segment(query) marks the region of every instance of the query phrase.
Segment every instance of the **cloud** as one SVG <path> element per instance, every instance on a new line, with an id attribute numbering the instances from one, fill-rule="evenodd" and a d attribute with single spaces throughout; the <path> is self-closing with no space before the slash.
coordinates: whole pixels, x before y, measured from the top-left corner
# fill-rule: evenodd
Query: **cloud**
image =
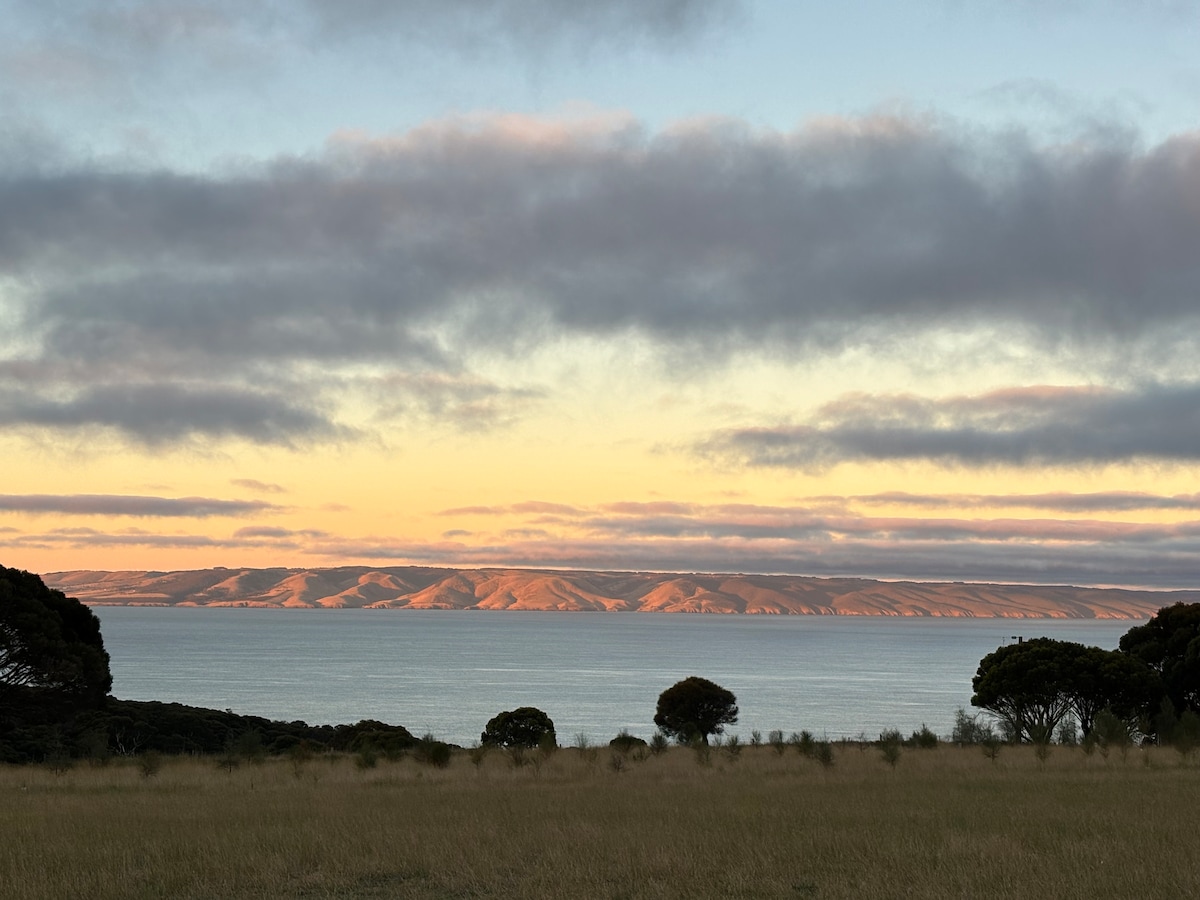
<path id="1" fill-rule="evenodd" d="M 737 0 L 598 0 L 586 4 L 569 0 L 305 0 L 324 30 L 337 34 L 377 34 L 382 29 L 395 36 L 469 49 L 504 44 L 532 50 L 566 42 L 578 47 L 600 44 L 620 45 L 631 41 L 670 45 L 686 41 L 715 24 L 728 21 L 745 5 Z"/>
<path id="2" fill-rule="evenodd" d="M 239 516 L 278 511 L 281 507 L 260 501 L 228 500 L 197 497 L 171 498 L 123 495 L 56 495 L 31 494 L 27 495 L 0 495 L 0 511 L 99 516 L 176 517 L 203 518 L 218 516 Z"/>
<path id="3" fill-rule="evenodd" d="M 902 492 L 888 492 L 844 498 L 839 497 L 811 498 L 840 503 L 851 501 L 871 505 L 912 506 L 928 509 L 947 508 L 1018 508 L 1076 512 L 1162 510 L 1176 510 L 1187 511 L 1200 510 L 1200 494 L 1160 495 L 1129 491 L 1109 491 L 1105 492 L 1078 493 L 1056 492 L 1037 494 L 1006 494 L 1002 495 L 964 494 L 931 495 Z"/>
<path id="4" fill-rule="evenodd" d="M 1013 465 L 1081 466 L 1147 460 L 1183 463 L 1200 459 L 1200 385 L 1152 384 L 1129 390 L 1082 387 L 1013 388 L 981 395 L 934 399 L 907 395 L 849 395 L 822 407 L 811 420 L 802 424 L 734 429 L 718 433 L 698 446 L 697 452 L 743 465 L 820 470 L 843 462 L 928 460 L 944 464 L 972 466 Z"/>
<path id="5" fill-rule="evenodd" d="M 0 427 L 32 427 L 65 430 L 96 427 L 109 430 L 150 447 L 200 438 L 240 438 L 257 443 L 289 446 L 315 439 L 331 439 L 346 432 L 328 419 L 277 394 L 225 387 L 129 384 L 100 386 L 80 390 L 75 396 L 67 398 L 0 390 Z"/>
<path id="6" fill-rule="evenodd" d="M 525 508 L 525 515 L 503 520 L 497 535 L 450 527 L 437 542 L 397 536 L 354 536 L 314 530 L 249 525 L 226 536 L 125 530 L 108 532 L 93 528 L 59 528 L 42 534 L 0 533 L 0 548 L 70 550 L 125 546 L 164 549 L 263 550 L 325 560 L 427 565 L 719 572 L 752 572 L 903 579 L 1196 588 L 1195 560 L 1200 553 L 1200 521 L 1151 522 L 1058 518 L 1000 518 L 872 516 L 846 512 L 831 514 L 814 507 L 739 504 L 625 503 L 575 510 L 575 514 L 537 528 L 544 502 L 513 503 L 502 510 Z"/>
<path id="7" fill-rule="evenodd" d="M 517 329 L 535 319 L 576 331 L 610 333 L 633 327 L 662 339 L 733 336 L 806 342 L 900 326 L 1017 322 L 1054 337 L 1122 337 L 1195 318 L 1200 214 L 1189 200 L 1200 171 L 1200 137 L 1185 134 L 1142 153 L 1122 144 L 1041 148 L 1010 134 L 970 138 L 920 120 L 882 116 L 815 123 L 789 133 L 757 132 L 738 122 L 694 122 L 649 135 L 634 121 L 611 116 L 565 121 L 497 116 L 432 123 L 392 139 L 343 138 L 319 161 L 286 160 L 223 176 L 87 173 L 8 178 L 0 189 L 0 262 L 16 277 L 45 276 L 47 289 L 31 283 L 30 323 L 48 325 L 51 344 L 65 350 L 85 334 L 110 347 L 137 333 L 179 343 L 183 325 L 218 352 L 217 337 L 230 341 L 231 356 L 253 339 L 267 352 L 310 357 L 382 348 L 400 336 L 417 337 L 403 326 L 465 320 Z"/>
<path id="8" fill-rule="evenodd" d="M 386 418 L 417 418 L 427 422 L 450 424 L 464 431 L 490 431 L 510 425 L 545 395 L 541 389 L 503 387 L 477 376 L 444 372 L 399 373 L 394 372 L 375 380 L 373 388 L 380 398 L 380 416 Z"/>
<path id="9" fill-rule="evenodd" d="M 124 93 L 137 96 L 136 81 L 158 71 L 168 78 L 185 71 L 210 81 L 230 74 L 265 73 L 288 57 L 348 46 L 361 53 L 383 44 L 394 56 L 400 47 L 406 57 L 421 51 L 477 56 L 481 53 L 519 54 L 525 60 L 565 50 L 585 52 L 595 47 L 617 52 L 635 44 L 661 50 L 691 43 L 702 35 L 737 20 L 746 5 L 740 0 L 596 0 L 585 4 L 560 0 L 304 0 L 282 4 L 265 0 L 136 0 L 81 10 L 69 3 L 52 0 L 18 0 L 8 18 L 13 40 L 0 42 L 0 71 L 27 84 L 80 89 L 119 86 Z"/>
<path id="10" fill-rule="evenodd" d="M 1117 139 L 1047 147 L 1014 133 L 980 134 L 910 116 L 820 120 L 787 132 L 759 131 L 734 120 L 684 122 L 654 133 L 627 116 L 595 113 L 567 119 L 490 115 L 435 121 L 394 137 L 341 136 L 312 158 L 281 158 L 208 173 L 103 169 L 89 164 L 48 169 L 0 159 L 0 308 L 20 341 L 0 354 L 0 426 L 101 424 L 149 444 L 200 434 L 273 442 L 336 438 L 342 397 L 365 401 L 380 417 L 417 415 L 474 430 L 501 427 L 529 414 L 546 392 L 538 384 L 503 384 L 475 373 L 477 355 L 511 363 L 555 338 L 622 340 L 634 334 L 657 347 L 702 352 L 716 366 L 737 350 L 819 355 L 855 348 L 898 348 L 923 334 L 1002 331 L 1021 346 L 1171 378 L 1197 348 L 1200 227 L 1200 135 L 1185 134 L 1143 150 Z M 833 457 L 879 452 L 818 430 L 805 450 Z M 990 440 L 982 448 L 913 449 L 966 458 L 1021 455 Z M 157 393 L 181 398 L 143 417 L 140 399 Z M 1165 402 L 1167 387 L 1142 397 Z M 1056 454 L 1036 444 L 1029 457 Z"/>
<path id="11" fill-rule="evenodd" d="M 235 486 L 262 493 L 269 493 L 273 494 L 288 493 L 287 489 L 277 484 L 264 482 L 254 479 L 243 478 L 241 479 L 234 479 L 229 482 Z"/>

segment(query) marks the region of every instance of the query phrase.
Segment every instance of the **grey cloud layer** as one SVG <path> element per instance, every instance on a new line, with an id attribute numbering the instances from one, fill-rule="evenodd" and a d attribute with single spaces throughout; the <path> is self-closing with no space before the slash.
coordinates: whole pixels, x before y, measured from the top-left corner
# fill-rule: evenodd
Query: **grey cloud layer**
<path id="1" fill-rule="evenodd" d="M 230 500 L 196 497 L 172 498 L 124 495 L 35 495 L 0 495 L 0 511 L 108 516 L 205 518 L 216 516 L 238 516 L 277 511 L 279 506 L 261 501 Z"/>
<path id="2" fill-rule="evenodd" d="M 893 492 L 856 496 L 851 498 L 831 497 L 815 499 L 842 504 L 848 500 L 871 505 L 912 506 L 926 509 L 949 508 L 1015 508 L 1075 512 L 1162 510 L 1200 510 L 1200 494 L 1156 495 L 1143 492 L 1113 491 L 1109 492 L 1074 493 L 1057 492 L 1038 494 L 1008 494 L 1002 495 L 956 494 L 934 495 Z"/>
<path id="3" fill-rule="evenodd" d="M 535 395 L 470 382 L 470 349 L 484 340 L 490 352 L 516 354 L 548 333 L 613 336 L 635 331 L 663 344 L 702 345 L 714 360 L 730 345 L 821 350 L 935 328 L 1010 327 L 1052 347 L 1068 344 L 1100 353 L 1135 338 L 1168 334 L 1181 341 L 1200 323 L 1200 136 L 1184 135 L 1143 152 L 1118 144 L 1043 149 L 1013 135 L 966 137 L 921 121 L 882 117 L 814 124 L 787 134 L 753 132 L 736 122 L 694 123 L 651 135 L 631 121 L 610 117 L 568 122 L 497 118 L 434 123 L 393 139 L 336 141 L 319 159 L 283 159 L 226 173 L 39 171 L 0 161 L 0 274 L 27 345 L 0 358 L 0 424 L 105 424 L 147 441 L 173 440 L 194 432 L 272 442 L 337 435 L 336 411 L 312 406 L 330 386 L 312 375 L 369 363 L 395 369 L 410 389 L 409 408 L 461 410 L 464 420 L 503 421 Z M 868 439 L 818 430 L 817 436 L 781 435 L 797 458 L 878 454 Z M 152 424 L 120 396 L 145 393 L 149 382 L 184 398 L 165 425 Z M 1044 446 L 968 447 L 961 435 L 942 455 L 976 458 L 1055 455 Z M 1169 411 L 1171 389 L 1161 388 L 1141 417 L 1164 443 L 1170 435 L 1148 418 Z M 737 437 L 769 457 L 767 435 Z M 209 397 L 196 396 L 195 380 L 207 381 Z M 1127 452 L 1115 438 L 1106 452 Z"/>
<path id="4" fill-rule="evenodd" d="M 824 406 L 811 422 L 797 425 L 736 429 L 723 432 L 700 444 L 697 451 L 743 464 L 817 470 L 849 461 L 928 460 L 957 465 L 1096 465 L 1137 460 L 1184 462 L 1200 460 L 1200 385 L 1150 385 L 1138 389 L 1050 388 L 1012 389 L 974 397 L 924 398 L 907 395 L 854 395 Z"/>
<path id="5" fill-rule="evenodd" d="M 267 525 L 238 528 L 226 537 L 129 529 L 109 532 L 91 528 L 58 528 L 39 535 L 0 529 L 0 548 L 120 546 L 237 549 L 263 549 L 342 562 L 352 559 L 422 564 L 527 566 L 674 571 L 743 571 L 934 580 L 999 581 L 1173 587 L 1195 587 L 1195 560 L 1200 557 L 1200 520 L 1167 523 L 1045 518 L 921 518 L 861 515 L 846 509 L 832 514 L 815 506 L 709 505 L 663 501 L 647 503 L 623 502 L 589 508 L 531 500 L 502 507 L 472 507 L 442 512 L 446 517 L 522 515 L 522 524 L 494 536 L 452 528 L 441 543 L 385 537 L 354 538 L 316 530 L 297 530 Z M 129 503 L 132 509 L 147 509 L 144 501 L 162 498 L 99 498 L 98 505 Z M 80 500 L 69 497 L 35 501 L 48 508 L 76 508 Z M 827 507 L 835 500 L 848 507 L 863 498 L 812 498 Z M 1085 503 L 1098 495 L 1063 495 L 1057 502 L 1068 507 L 1075 496 Z M 202 511 L 212 501 L 184 498 Z M 17 498 L 22 509 L 35 502 Z"/>

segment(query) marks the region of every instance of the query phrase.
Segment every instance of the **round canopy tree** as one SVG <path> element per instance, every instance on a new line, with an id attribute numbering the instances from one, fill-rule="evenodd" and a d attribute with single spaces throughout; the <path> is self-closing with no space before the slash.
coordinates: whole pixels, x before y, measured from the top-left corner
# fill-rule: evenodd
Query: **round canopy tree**
<path id="1" fill-rule="evenodd" d="M 736 724 L 738 713 L 735 694 L 709 680 L 692 675 L 662 692 L 658 700 L 654 724 L 665 734 L 685 744 L 697 740 L 707 744 L 709 734 L 722 734 L 725 725 Z"/>
<path id="2" fill-rule="evenodd" d="M 60 710 L 100 705 L 110 690 L 112 682 L 108 656 L 101 637 L 99 620 L 92 611 L 77 600 L 47 587 L 38 575 L 19 570 L 0 567 L 0 710 L 19 715 L 32 712 L 52 714 Z"/>
<path id="3" fill-rule="evenodd" d="M 999 718 L 1004 732 L 1016 741 L 1048 744 L 1061 721 L 1072 712 L 1072 699 L 1067 689 L 1073 663 L 1081 645 L 1047 638 L 1035 638 L 1019 643 L 1001 647 L 983 658 L 972 682 L 974 693 L 971 703 L 992 713 Z"/>
<path id="4" fill-rule="evenodd" d="M 554 742 L 556 738 L 554 724 L 546 713 L 534 707 L 521 707 L 514 710 L 501 712 L 489 721 L 481 736 L 481 743 L 487 746 L 536 748 L 544 742 Z"/>

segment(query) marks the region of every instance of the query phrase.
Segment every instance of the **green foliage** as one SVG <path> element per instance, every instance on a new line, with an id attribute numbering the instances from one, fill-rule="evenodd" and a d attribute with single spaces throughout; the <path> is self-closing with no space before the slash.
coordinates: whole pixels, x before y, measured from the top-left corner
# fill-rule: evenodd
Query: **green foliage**
<path id="1" fill-rule="evenodd" d="M 1129 724 L 1125 720 L 1108 709 L 1103 709 L 1096 715 L 1093 729 L 1096 739 L 1097 745 L 1105 757 L 1111 749 L 1119 749 L 1124 755 L 1132 745 L 1132 736 Z"/>
<path id="2" fill-rule="evenodd" d="M 0 759 L 18 760 L 44 755 L 46 748 L 29 730 L 47 726 L 69 725 L 79 712 L 101 707 L 112 685 L 108 655 L 104 648 L 98 617 L 82 603 L 46 586 L 38 576 L 25 571 L 0 567 Z M 21 746 L 21 734 L 34 738 L 31 746 Z"/>
<path id="3" fill-rule="evenodd" d="M 160 754 L 155 751 L 149 751 L 138 756 L 138 767 L 140 775 L 144 778 L 152 777 L 158 774 L 162 766 L 162 759 Z"/>
<path id="4" fill-rule="evenodd" d="M 363 771 L 375 768 L 378 765 L 379 755 L 372 745 L 366 744 L 359 749 L 355 756 L 354 760 L 356 768 Z"/>
<path id="5" fill-rule="evenodd" d="M 729 735 L 724 744 L 724 749 L 731 759 L 735 761 L 739 758 L 741 752 L 744 746 L 741 741 L 738 735 Z"/>
<path id="6" fill-rule="evenodd" d="M 1058 729 L 1056 737 L 1059 744 L 1070 747 L 1077 746 L 1079 742 L 1079 737 L 1076 722 L 1072 719 L 1067 719 L 1062 722 Z"/>
<path id="7" fill-rule="evenodd" d="M 901 757 L 902 737 L 899 731 L 893 729 L 882 732 L 877 743 L 884 761 L 894 769 Z"/>
<path id="8" fill-rule="evenodd" d="M 545 712 L 533 707 L 521 707 L 514 710 L 501 712 L 489 721 L 480 738 L 482 744 L 506 748 L 520 747 L 530 749 L 538 747 L 547 737 L 551 741 L 555 741 L 555 731 L 553 722 Z"/>
<path id="9" fill-rule="evenodd" d="M 939 742 L 937 735 L 923 723 L 920 729 L 914 731 L 908 741 L 908 745 L 920 749 L 936 749 Z"/>
<path id="10" fill-rule="evenodd" d="M 450 744 L 438 740 L 431 734 L 427 734 L 415 744 L 412 750 L 413 757 L 417 762 L 430 766 L 443 769 L 448 767 L 451 761 L 453 749 Z"/>
<path id="11" fill-rule="evenodd" d="M 642 738 L 632 735 L 627 730 L 623 730 L 608 743 L 611 749 L 623 754 L 628 754 L 636 749 L 648 747 L 647 742 Z"/>
<path id="12" fill-rule="evenodd" d="M 1162 695 L 1161 678 L 1146 663 L 1129 654 L 1069 643 L 1062 687 L 1083 734 L 1087 735 L 1092 730 L 1095 718 L 1100 711 L 1106 709 L 1133 726 L 1157 705 Z"/>
<path id="13" fill-rule="evenodd" d="M 768 743 L 777 754 L 782 755 L 785 751 L 786 745 L 783 731 L 777 729 L 769 732 L 768 737 Z"/>
<path id="14" fill-rule="evenodd" d="M 659 696 L 654 723 L 661 731 L 683 743 L 689 744 L 697 740 L 706 744 L 710 735 L 723 733 L 724 727 L 737 722 L 738 710 L 735 694 L 711 681 L 694 675 L 676 683 Z"/>
<path id="15" fill-rule="evenodd" d="M 1200 713 L 1200 603 L 1185 604 L 1181 602 L 1162 609 L 1144 625 L 1133 627 L 1119 640 L 1120 651 L 1145 663 L 1160 677 L 1163 691 L 1179 715 L 1188 710 Z M 1148 712 L 1154 713 L 1153 705 Z"/>
<path id="16" fill-rule="evenodd" d="M 814 743 L 813 757 L 822 767 L 827 769 L 832 767 L 835 761 L 833 747 L 831 742 L 827 740 L 822 740 Z"/>
<path id="17" fill-rule="evenodd" d="M 1190 709 L 1183 713 L 1172 733 L 1170 743 L 1180 754 L 1185 760 L 1192 755 L 1200 744 L 1200 715 Z"/>
<path id="18" fill-rule="evenodd" d="M 1034 639 L 1002 647 L 982 659 L 973 682 L 974 692 L 971 703 L 991 712 L 999 719 L 1002 731 L 1014 741 L 1049 744 L 1062 724 L 1074 716 L 1085 736 L 1092 730 L 1094 719 L 1101 709 L 1107 709 L 1132 724 L 1157 702 L 1160 690 L 1158 677 L 1146 664 L 1124 653 L 1045 638 Z M 956 725 L 969 729 L 965 714 Z"/>
<path id="19" fill-rule="evenodd" d="M 985 757 L 989 759 L 992 763 L 996 762 L 1003 744 L 999 737 L 993 732 L 989 730 L 988 734 L 980 740 L 980 744 Z"/>
<path id="20" fill-rule="evenodd" d="M 796 748 L 797 752 L 806 757 L 812 758 L 815 748 L 815 740 L 813 734 L 807 730 L 803 730 L 798 733 L 793 733 L 789 739 L 789 743 Z"/>
<path id="21" fill-rule="evenodd" d="M 665 752 L 669 747 L 669 739 L 660 731 L 656 731 L 649 742 L 649 749 L 651 754 L 658 756 Z"/>
<path id="22" fill-rule="evenodd" d="M 997 738 L 991 724 L 982 721 L 978 715 L 974 716 L 967 713 L 961 706 L 956 711 L 954 724 L 951 735 L 951 742 L 958 744 L 982 744 L 987 740 Z"/>

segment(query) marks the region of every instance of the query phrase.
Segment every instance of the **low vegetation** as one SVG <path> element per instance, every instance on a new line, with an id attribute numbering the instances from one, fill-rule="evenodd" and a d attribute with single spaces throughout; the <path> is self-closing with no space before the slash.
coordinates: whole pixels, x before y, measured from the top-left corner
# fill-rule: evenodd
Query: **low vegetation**
<path id="1" fill-rule="evenodd" d="M 815 740 L 813 757 L 746 744 L 735 756 L 714 745 L 704 765 L 688 746 L 620 755 L 620 765 L 596 765 L 585 748 L 565 747 L 531 765 L 513 766 L 507 752 L 452 752 L 444 767 L 416 751 L 361 767 L 352 753 L 299 754 L 226 769 L 208 758 L 160 757 L 152 768 L 127 760 L 55 770 L 48 766 L 0 766 L 0 881 L 9 900 L 62 898 L 541 898 L 551 896 L 644 898 L 693 897 L 816 898 L 1199 896 L 1200 872 L 1192 863 L 1200 810 L 1194 800 L 1200 767 L 1167 748 L 1134 749 L 1125 756 L 1059 746 L 1043 761 L 1030 745 L 1010 745 L 993 764 L 974 746 L 942 744 L 925 750 L 907 740 L 895 767 L 870 748 Z"/>
<path id="2" fill-rule="evenodd" d="M 1190 862 L 1200 814 L 1195 798 L 1200 730 L 1200 605 L 1170 607 L 1123 639 L 1120 652 L 1039 639 L 1003 648 L 982 659 L 972 702 L 987 714 L 958 713 L 948 741 L 923 725 L 907 738 L 898 730 L 836 744 L 807 732 L 752 731 L 748 744 L 724 730 L 739 717 L 734 694 L 708 680 L 691 676 L 661 693 L 650 741 L 623 731 L 607 744 L 607 766 L 584 734 L 560 749 L 551 718 L 532 706 L 498 713 L 469 751 L 377 721 L 327 727 L 277 722 L 173 704 L 128 702 L 109 697 L 108 661 L 94 615 L 26 573 L 0 569 L 0 835 L 0 881 L 5 899 L 94 898 L 790 897 L 794 898 L 1200 896 L 1200 872 Z"/>

